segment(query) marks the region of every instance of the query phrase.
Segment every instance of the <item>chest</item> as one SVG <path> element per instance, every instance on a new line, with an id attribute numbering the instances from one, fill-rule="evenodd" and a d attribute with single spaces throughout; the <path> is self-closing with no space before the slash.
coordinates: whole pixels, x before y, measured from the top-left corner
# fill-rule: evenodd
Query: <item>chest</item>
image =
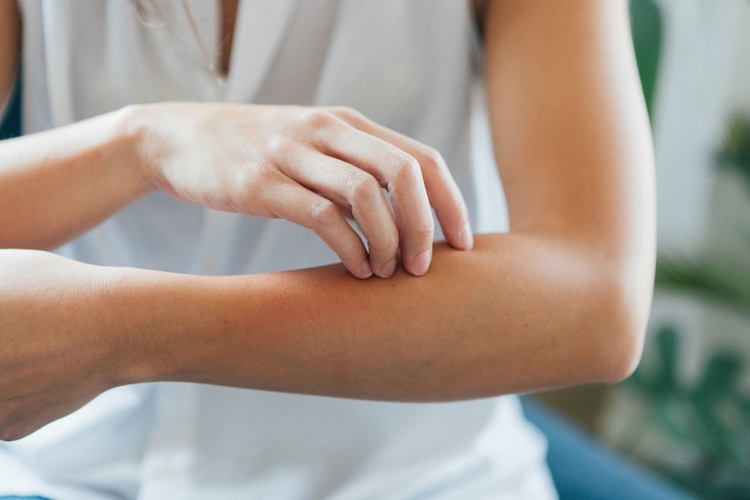
<path id="1" fill-rule="evenodd" d="M 219 8 L 220 12 L 220 32 L 219 55 L 219 71 L 224 76 L 228 75 L 233 44 L 235 27 L 239 0 L 219 0 L 220 4 Z"/>

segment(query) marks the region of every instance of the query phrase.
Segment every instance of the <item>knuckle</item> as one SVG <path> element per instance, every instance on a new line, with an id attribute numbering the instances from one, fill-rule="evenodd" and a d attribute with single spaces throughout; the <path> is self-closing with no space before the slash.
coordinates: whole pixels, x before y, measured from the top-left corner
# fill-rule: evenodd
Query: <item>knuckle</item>
<path id="1" fill-rule="evenodd" d="M 269 165 L 261 164 L 249 167 L 237 173 L 236 172 L 235 183 L 240 194 L 239 199 L 239 205 L 234 207 L 240 211 L 245 212 L 255 204 L 252 201 L 262 199 L 267 195 L 268 188 L 277 182 L 277 176 L 274 169 Z"/>
<path id="2" fill-rule="evenodd" d="M 323 109 L 313 109 L 308 111 L 304 118 L 305 124 L 314 129 L 330 128 L 339 124 L 339 119 L 330 111 Z"/>
<path id="3" fill-rule="evenodd" d="M 371 249 L 381 254 L 384 254 L 389 259 L 397 254 L 399 247 L 399 240 L 397 231 L 388 231 L 388 234 L 380 237 L 374 240 L 369 240 L 368 243 Z"/>
<path id="4" fill-rule="evenodd" d="M 399 246 L 399 238 L 395 235 L 387 238 L 383 245 L 383 250 L 389 255 L 394 255 L 398 252 Z"/>
<path id="5" fill-rule="evenodd" d="M 311 215 L 314 227 L 319 228 L 329 227 L 335 223 L 339 214 L 338 209 L 334 203 L 329 200 L 324 199 L 315 203 L 311 211 Z"/>
<path id="6" fill-rule="evenodd" d="M 351 107 L 343 106 L 332 108 L 332 112 L 338 116 L 346 121 L 355 123 L 365 121 L 366 119 L 362 113 Z"/>
<path id="7" fill-rule="evenodd" d="M 434 234 L 434 222 L 432 218 L 428 218 L 423 221 L 415 227 L 413 231 L 413 235 L 419 240 L 427 240 L 432 241 Z"/>
<path id="8" fill-rule="evenodd" d="M 278 182 L 279 173 L 278 170 L 270 160 L 266 160 L 245 169 L 243 182 L 246 189 L 250 189 L 256 192 L 260 191 Z"/>
<path id="9" fill-rule="evenodd" d="M 406 180 L 410 180 L 421 179 L 421 169 L 419 164 L 415 158 L 410 155 L 403 153 L 397 154 L 394 160 L 393 175 L 395 179 Z"/>
<path id="10" fill-rule="evenodd" d="M 380 186 L 376 179 L 370 175 L 365 173 L 355 173 L 348 176 L 347 186 L 349 198 L 352 202 L 363 200 L 371 200 L 380 195 Z"/>
<path id="11" fill-rule="evenodd" d="M 265 145 L 267 152 L 270 157 L 281 157 L 285 155 L 288 151 L 289 147 L 289 140 L 285 136 L 281 134 L 276 133 L 271 135 L 266 141 Z"/>
<path id="12" fill-rule="evenodd" d="M 431 168 L 441 169 L 446 167 L 445 161 L 440 152 L 436 149 L 432 147 L 428 146 L 423 146 L 419 152 L 420 156 L 424 158 L 426 166 L 433 167 Z"/>

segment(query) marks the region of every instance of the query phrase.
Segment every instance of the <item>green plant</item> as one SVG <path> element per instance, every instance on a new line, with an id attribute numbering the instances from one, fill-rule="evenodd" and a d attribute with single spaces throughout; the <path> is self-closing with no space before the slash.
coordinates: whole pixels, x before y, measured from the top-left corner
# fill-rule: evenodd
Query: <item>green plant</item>
<path id="1" fill-rule="evenodd" d="M 723 148 L 717 156 L 717 165 L 722 168 L 733 171 L 742 176 L 750 189 L 750 117 L 740 114 L 736 114 L 731 121 Z"/>
<path id="2" fill-rule="evenodd" d="M 657 81 L 659 64 L 661 56 L 662 32 L 663 21 L 661 12 L 654 0 L 630 0 L 630 9 L 631 29 L 639 73 L 646 102 L 650 116 L 653 116 L 653 107 Z"/>
<path id="3" fill-rule="evenodd" d="M 709 361 L 695 384 L 689 385 L 680 381 L 677 370 L 680 348 L 679 336 L 673 327 L 662 325 L 655 337 L 657 360 L 655 368 L 640 367 L 624 385 L 645 403 L 647 416 L 645 422 L 634 423 L 621 437 L 620 445 L 634 452 L 642 443 L 646 433 L 655 431 L 683 450 L 690 450 L 695 459 L 686 464 L 651 463 L 654 467 L 683 486 L 711 500 L 737 500 L 750 498 L 750 399 L 743 394 L 739 382 L 747 361 L 734 352 L 717 352 Z M 657 288 L 683 292 L 750 317 L 750 267 L 748 263 L 727 257 L 720 259 L 704 255 L 692 258 L 670 254 L 661 254 L 657 260 L 656 283 Z M 737 115 L 730 122 L 724 143 L 716 159 L 717 168 L 733 172 L 746 184 L 750 195 L 750 117 Z M 750 256 L 750 230 L 744 227 L 748 251 Z"/>
<path id="4" fill-rule="evenodd" d="M 732 309 L 746 315 L 750 315 L 750 263 L 738 260 L 729 256 L 720 259 L 701 256 L 689 258 L 672 253 L 659 255 L 656 271 L 656 286 L 665 289 L 670 289 L 690 293 L 712 302 Z M 717 166 L 720 170 L 736 174 L 745 184 L 750 195 L 750 115 L 736 114 L 730 121 L 724 142 L 719 152 L 715 157 Z M 750 256 L 750 227 L 744 227 L 739 229 L 745 237 L 746 245 Z"/>
<path id="5" fill-rule="evenodd" d="M 680 348 L 679 336 L 673 327 L 660 328 L 655 337 L 657 363 L 650 369 L 640 369 L 626 382 L 626 386 L 637 394 L 646 405 L 646 421 L 632 422 L 630 428 L 621 436 L 620 447 L 632 452 L 642 445 L 647 433 L 655 429 L 669 438 L 678 448 L 691 450 L 697 458 L 688 465 L 651 464 L 679 484 L 707 499 L 716 500 L 738 500 L 750 498 L 750 399 L 742 395 L 738 384 L 744 361 L 735 353 L 721 352 L 714 355 L 696 383 L 689 385 L 681 382 L 677 372 Z"/>
<path id="6" fill-rule="evenodd" d="M 737 271 L 745 267 L 739 263 L 733 263 L 730 257 L 720 260 L 703 257 L 688 258 L 672 254 L 661 254 L 657 261 L 655 283 L 657 288 L 687 293 L 719 306 L 727 308 L 750 317 L 750 275 Z"/>

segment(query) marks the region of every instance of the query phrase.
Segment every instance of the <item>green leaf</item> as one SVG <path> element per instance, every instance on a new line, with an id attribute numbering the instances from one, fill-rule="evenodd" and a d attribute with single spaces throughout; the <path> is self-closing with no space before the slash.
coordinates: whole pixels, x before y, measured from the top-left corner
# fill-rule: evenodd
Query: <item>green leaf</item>
<path id="1" fill-rule="evenodd" d="M 663 21 L 661 12 L 657 4 L 652 0 L 631 0 L 630 9 L 631 29 L 638 68 L 649 115 L 653 119 L 653 106 L 661 54 Z"/>
<path id="2" fill-rule="evenodd" d="M 657 259 L 655 282 L 658 288 L 677 291 L 691 294 L 715 304 L 730 308 L 737 312 L 750 316 L 750 275 L 745 271 L 740 271 L 747 266 L 737 263 L 730 263 L 718 264 L 702 259 L 689 259 L 677 256 L 670 256 L 662 255 Z"/>

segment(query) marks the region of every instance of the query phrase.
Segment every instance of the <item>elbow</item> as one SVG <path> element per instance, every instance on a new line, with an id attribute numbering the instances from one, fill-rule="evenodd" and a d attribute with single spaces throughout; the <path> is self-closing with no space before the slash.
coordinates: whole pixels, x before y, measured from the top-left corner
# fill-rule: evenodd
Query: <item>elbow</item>
<path id="1" fill-rule="evenodd" d="M 644 333 L 632 331 L 627 333 L 616 347 L 610 347 L 609 352 L 606 356 L 603 356 L 600 368 L 600 374 L 596 382 L 602 383 L 615 384 L 623 381 L 631 376 L 638 366 L 641 358 Z"/>
<path id="2" fill-rule="evenodd" d="M 618 383 L 628 378 L 636 369 L 640 361 L 643 348 L 653 291 L 653 273 L 643 272 L 639 278 L 632 271 L 625 273 L 612 273 L 595 301 L 595 307 L 600 311 L 599 324 L 590 330 L 596 338 L 591 341 L 597 346 L 597 362 L 593 364 L 596 369 L 595 382 L 608 383 Z"/>

